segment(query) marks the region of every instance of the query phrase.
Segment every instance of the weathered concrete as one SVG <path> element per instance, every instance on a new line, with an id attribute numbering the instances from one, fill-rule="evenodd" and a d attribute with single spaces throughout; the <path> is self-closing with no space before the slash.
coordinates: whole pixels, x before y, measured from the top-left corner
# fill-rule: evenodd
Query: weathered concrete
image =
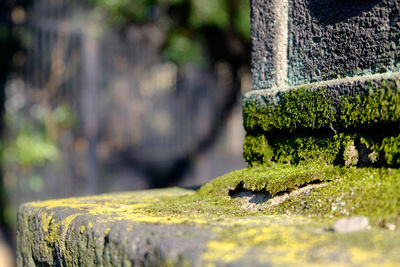
<path id="1" fill-rule="evenodd" d="M 18 217 L 18 235 L 17 262 L 18 266 L 247 266 L 292 266 L 325 265 L 356 266 L 377 265 L 392 266 L 399 265 L 400 231 L 391 231 L 375 228 L 371 230 L 346 234 L 332 232 L 333 221 L 329 219 L 314 219 L 297 216 L 251 215 L 250 211 L 247 216 L 222 215 L 217 212 L 208 211 L 204 213 L 194 210 L 189 212 L 183 207 L 176 213 L 165 212 L 159 213 L 150 212 L 151 205 L 158 205 L 167 200 L 179 196 L 190 197 L 194 192 L 187 190 L 173 189 L 125 193 L 79 198 L 34 202 L 23 205 L 20 209 Z M 196 199 L 190 206 L 203 205 Z"/>
<path id="2" fill-rule="evenodd" d="M 159 191 L 115 194 L 91 197 L 38 202 L 31 203 L 21 206 L 18 217 L 18 266 L 159 266 L 170 262 L 179 265 L 184 265 L 186 261 L 193 261 L 205 247 L 206 240 L 212 237 L 212 233 L 200 229 L 195 231 L 191 225 L 179 225 L 184 221 L 175 218 L 151 216 L 143 212 L 142 208 L 161 197 L 174 196 L 191 193 L 190 191 L 174 189 Z"/>
<path id="3" fill-rule="evenodd" d="M 347 77 L 359 76 L 387 72 L 395 72 L 400 70 L 400 0 L 329 0 L 325 1 L 313 0 L 252 0 L 252 57 L 253 89 L 256 90 L 298 85 Z"/>
<path id="4" fill-rule="evenodd" d="M 289 16 L 289 26 L 290 30 L 288 52 L 288 81 L 289 85 L 297 85 L 312 82 L 335 79 L 339 77 L 349 77 L 393 71 L 399 71 L 400 65 L 400 1 L 396 0 L 328 0 L 324 1 L 314 0 L 297 0 L 290 1 Z"/>
<path id="5" fill-rule="evenodd" d="M 252 59 L 252 75 L 253 89 L 261 89 L 277 87 L 284 85 L 287 74 L 287 62 L 286 58 L 288 26 L 287 0 L 282 1 L 278 0 L 269 0 L 265 1 L 253 0 L 251 3 L 251 35 L 252 49 L 251 53 Z"/>

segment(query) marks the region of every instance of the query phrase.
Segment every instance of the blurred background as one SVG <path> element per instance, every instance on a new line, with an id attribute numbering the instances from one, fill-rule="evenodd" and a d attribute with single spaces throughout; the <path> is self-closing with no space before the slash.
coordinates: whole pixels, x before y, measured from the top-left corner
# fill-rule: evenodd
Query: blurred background
<path id="1" fill-rule="evenodd" d="M 28 201 L 103 193 L 112 191 L 133 190 L 171 186 L 194 186 L 202 184 L 229 171 L 247 166 L 242 158 L 243 131 L 240 104 L 240 95 L 251 87 L 249 35 L 250 11 L 248 0 L 0 0 L 0 132 L 1 171 L 0 190 L 0 239 L 12 246 L 14 238 L 16 212 L 19 205 Z"/>

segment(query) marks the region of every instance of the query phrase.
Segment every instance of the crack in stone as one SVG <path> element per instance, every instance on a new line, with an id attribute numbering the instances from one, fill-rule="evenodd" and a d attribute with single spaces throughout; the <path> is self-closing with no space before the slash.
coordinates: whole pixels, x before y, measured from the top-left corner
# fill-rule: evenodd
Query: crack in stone
<path id="1" fill-rule="evenodd" d="M 280 192 L 273 196 L 268 192 L 264 189 L 259 191 L 254 191 L 245 189 L 242 181 L 233 190 L 229 190 L 229 194 L 232 199 L 241 199 L 243 203 L 241 207 L 244 209 L 249 210 L 257 209 L 261 210 L 278 205 L 290 198 L 310 191 L 310 190 L 326 186 L 330 182 L 323 182 L 319 180 L 315 180 L 301 186 L 297 189 L 289 191 L 284 191 Z"/>

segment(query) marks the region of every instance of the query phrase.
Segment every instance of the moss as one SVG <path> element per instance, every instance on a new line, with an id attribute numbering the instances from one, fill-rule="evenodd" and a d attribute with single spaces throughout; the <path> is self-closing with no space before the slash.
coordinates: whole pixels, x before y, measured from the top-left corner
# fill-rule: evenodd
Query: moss
<path id="1" fill-rule="evenodd" d="M 213 195 L 219 197 L 228 196 L 228 189 L 234 190 L 240 183 L 244 189 L 255 191 L 265 191 L 274 196 L 282 192 L 295 190 L 301 186 L 317 180 L 320 181 L 329 181 L 338 177 L 341 173 L 341 169 L 323 164 L 313 163 L 314 164 L 300 165 L 297 166 L 289 164 L 274 164 L 270 166 L 263 166 L 235 171 L 215 179 L 201 188 L 198 194 L 203 195 Z"/>
<path id="2" fill-rule="evenodd" d="M 284 213 L 288 210 L 297 214 L 327 216 L 344 214 L 343 209 L 339 208 L 332 208 L 335 201 L 340 205 L 340 200 L 346 201 L 346 215 L 364 214 L 371 217 L 388 216 L 396 216 L 400 214 L 400 169 L 346 168 L 314 162 L 295 166 L 291 164 L 273 164 L 238 170 L 217 178 L 205 185 L 198 192 L 188 191 L 182 191 L 176 194 L 163 194 L 152 197 L 142 197 L 130 194 L 110 195 L 82 198 L 56 200 L 30 203 L 29 207 L 44 208 L 51 211 L 63 207 L 74 210 L 66 214 L 62 223 L 48 212 L 42 214 L 43 231 L 46 235 L 49 242 L 53 242 L 69 232 L 72 226 L 78 230 L 85 229 L 85 233 L 93 225 L 91 221 L 82 228 L 82 223 L 78 223 L 81 215 L 102 216 L 112 216 L 113 220 L 130 220 L 136 222 L 170 224 L 192 223 L 200 224 L 208 222 L 209 217 L 223 216 L 227 218 L 234 218 L 248 215 Z M 296 190 L 308 184 L 317 182 L 328 182 L 326 186 L 313 189 L 306 194 L 300 194 L 277 206 L 261 211 L 247 211 L 238 206 L 238 202 L 229 195 L 230 190 L 247 190 L 255 192 L 263 192 L 271 197 Z M 108 226 L 103 229 L 102 233 L 108 234 L 110 230 Z"/>
<path id="3" fill-rule="evenodd" d="M 274 104 L 263 106 L 255 104 L 246 104 L 243 109 L 244 119 L 244 125 L 247 132 L 266 132 L 280 130 L 284 130 L 292 132 L 300 128 L 305 128 L 316 129 L 323 128 L 327 125 L 329 126 L 335 117 L 332 103 L 330 99 L 325 96 L 326 90 L 313 90 L 306 88 L 300 88 L 286 93 L 282 93 L 281 99 L 278 105 Z"/>
<path id="4" fill-rule="evenodd" d="M 296 166 L 288 164 L 273 164 L 269 166 L 261 166 L 235 171 L 215 179 L 204 186 L 195 195 L 165 199 L 156 205 L 146 207 L 147 211 L 153 214 L 212 214 L 218 216 L 235 217 L 239 216 L 263 214 L 285 214 L 289 213 L 299 215 L 328 217 L 335 216 L 365 215 L 371 218 L 376 223 L 382 218 L 396 222 L 400 214 L 400 170 L 393 169 L 355 168 L 348 168 L 335 166 L 313 162 L 315 163 L 300 164 Z M 256 193 L 263 193 L 271 197 L 296 190 L 304 186 L 316 182 L 327 182 L 327 185 L 309 190 L 302 194 L 292 197 L 276 206 L 260 205 L 261 211 L 255 210 L 251 211 L 243 210 L 239 199 L 232 199 L 229 195 L 229 191 L 235 189 L 252 191 Z"/>
<path id="5" fill-rule="evenodd" d="M 304 87 L 286 92 L 281 92 L 277 103 L 273 102 L 262 105 L 250 102 L 246 102 L 243 107 L 244 121 L 244 125 L 247 132 L 252 135 L 271 132 L 294 132 L 307 130 L 312 131 L 324 129 L 326 130 L 341 131 L 360 127 L 377 128 L 383 125 L 394 125 L 399 131 L 398 124 L 400 121 L 400 89 L 399 84 L 394 82 L 388 83 L 382 82 L 379 87 L 371 87 L 363 93 L 359 93 L 355 95 L 350 95 L 330 96 L 330 93 L 325 89 L 312 89 Z"/>
<path id="6" fill-rule="evenodd" d="M 367 155 L 368 159 L 372 162 L 381 165 L 381 166 L 398 167 L 400 166 L 400 135 L 393 135 L 395 136 L 390 136 L 382 138 L 371 137 L 365 136 L 360 138 L 360 142 L 366 149 L 368 154 Z"/>
<path id="7" fill-rule="evenodd" d="M 381 133 L 356 133 L 321 134 L 317 135 L 296 134 L 291 136 L 285 136 L 247 135 L 244 142 L 243 154 L 245 159 L 249 166 L 255 166 L 265 164 L 272 162 L 297 164 L 303 162 L 311 162 L 315 161 L 330 164 L 349 167 L 353 166 L 364 167 L 368 166 L 375 167 L 389 167 L 400 168 L 400 135 L 396 134 L 387 136 L 385 132 Z"/>
<path id="8" fill-rule="evenodd" d="M 372 88 L 365 94 L 357 95 L 353 97 L 341 97 L 340 100 L 337 113 L 338 119 L 337 125 L 344 128 L 363 126 L 370 126 L 378 123 L 381 124 L 389 124 L 398 123 L 400 120 L 400 93 L 399 95 L 400 88 L 398 83 L 389 83 L 383 82 L 379 88 Z"/>
<path id="9" fill-rule="evenodd" d="M 339 179 L 334 180 L 325 187 L 317 188 L 304 194 L 299 195 L 292 198 L 271 210 L 272 212 L 281 213 L 302 214 L 324 216 L 363 215 L 370 217 L 376 222 L 381 218 L 397 220 L 400 214 L 400 171 L 391 169 L 350 168 L 342 171 Z"/>
<path id="10" fill-rule="evenodd" d="M 296 262 L 301 264 L 311 262 L 319 265 L 331 262 L 363 265 L 370 262 L 393 264 L 400 261 L 397 251 L 400 246 L 400 231 L 389 232 L 377 227 L 383 221 L 396 224 L 400 214 L 400 170 L 393 169 L 349 168 L 334 166 L 315 161 L 297 165 L 273 163 L 231 172 L 212 181 L 196 192 L 189 190 L 173 189 L 114 194 L 28 203 L 21 207 L 18 220 L 18 261 L 20 266 L 32 266 L 40 264 L 73 266 L 77 265 L 128 266 L 136 262 L 128 252 L 134 245 L 130 242 L 146 228 L 138 228 L 139 225 L 185 225 L 185 229 L 206 231 L 208 240 L 201 255 L 201 263 L 224 264 L 236 263 L 250 259 L 260 263 L 267 261 L 274 265 L 289 265 Z M 364 215 L 370 218 L 374 226 L 372 230 L 364 233 L 345 235 L 322 230 L 331 227 L 333 218 L 352 215 Z M 233 190 L 245 190 L 264 194 L 269 197 L 254 210 L 242 209 L 240 197 L 232 198 L 229 193 Z M 307 184 L 324 182 L 324 186 L 307 190 L 276 205 L 268 205 L 269 199 L 302 188 Z M 173 266 L 188 261 L 185 257 L 175 258 L 163 257 L 159 252 L 157 245 L 150 242 L 143 246 L 154 246 L 155 262 Z M 161 232 L 174 232 L 178 228 L 164 228 L 160 227 L 160 232 L 154 233 L 155 228 L 151 228 L 149 238 L 158 238 Z"/>
<path id="11" fill-rule="evenodd" d="M 396 166 L 396 167 L 400 165 L 400 135 L 396 137 L 393 137 L 385 138 L 381 144 L 381 145 L 377 150 L 379 154 L 380 151 L 383 155 L 384 160 L 391 166 Z"/>
<path id="12" fill-rule="evenodd" d="M 243 109 L 244 119 L 244 124 L 247 134 L 244 144 L 244 156 L 250 167 L 268 163 L 270 161 L 283 163 L 288 162 L 296 164 L 305 161 L 316 161 L 345 166 L 351 166 L 400 167 L 400 127 L 400 89 L 399 84 L 394 82 L 388 83 L 383 82 L 377 87 L 371 87 L 363 93 L 354 94 L 344 94 L 332 97 L 326 89 L 311 89 L 305 87 L 286 92 L 281 92 L 276 101 L 272 101 L 264 105 L 250 102 L 246 102 Z"/>
<path id="13" fill-rule="evenodd" d="M 309 135 L 282 136 L 276 137 L 272 136 L 268 138 L 264 135 L 256 135 L 258 136 L 247 135 L 244 144 L 244 157 L 250 166 L 256 166 L 262 164 L 266 164 L 271 161 L 281 163 L 288 163 L 297 164 L 301 162 L 310 162 L 314 161 L 347 166 L 356 166 L 359 158 L 354 155 L 354 143 L 357 137 L 355 134 L 346 134 L 342 133 L 334 135 L 333 134 Z"/>
<path id="14" fill-rule="evenodd" d="M 247 135 L 244 141 L 243 150 L 243 155 L 247 163 L 251 166 L 255 166 L 269 162 L 273 158 L 274 152 L 271 146 L 264 135 L 260 135 L 254 136 Z"/>

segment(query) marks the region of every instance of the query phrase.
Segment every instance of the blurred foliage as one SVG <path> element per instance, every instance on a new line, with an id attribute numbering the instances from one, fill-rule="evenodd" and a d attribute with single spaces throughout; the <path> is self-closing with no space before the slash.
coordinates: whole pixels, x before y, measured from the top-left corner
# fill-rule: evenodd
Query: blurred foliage
<path id="1" fill-rule="evenodd" d="M 25 190 L 40 192 L 44 189 L 44 181 L 37 173 L 38 168 L 50 162 L 56 162 L 60 159 L 60 138 L 63 132 L 70 131 L 77 121 L 77 117 L 68 105 L 63 102 L 57 104 L 51 99 L 52 93 L 43 94 L 48 88 L 41 89 L 44 97 L 34 96 L 25 92 L 26 84 L 17 74 L 25 69 L 26 51 L 31 44 L 30 36 L 26 23 L 27 7 L 33 2 L 30 0 L 9 0 L 0 4 L 0 49 L 6 56 L 0 64 L 0 73 L 1 97 L 0 101 L 2 126 L 7 129 L 4 138 L 1 143 L 2 160 L 8 173 L 12 172 L 11 178 L 20 180 L 1 184 L 4 188 L 3 194 L 9 194 L 15 188 L 9 188 L 17 185 Z M 3 220 L 11 222 L 10 213 L 3 215 Z M 6 213 L 7 206 L 3 204 Z"/>
<path id="2" fill-rule="evenodd" d="M 174 33 L 169 36 L 169 42 L 167 46 L 164 51 L 164 56 L 169 59 L 174 61 L 180 65 L 184 64 L 188 62 L 196 62 L 197 64 L 204 65 L 204 59 L 202 56 L 202 46 L 198 42 L 194 42 L 186 36 L 178 33 Z"/>
<path id="3" fill-rule="evenodd" d="M 14 142 L 12 142 L 10 146 L 8 146 L 5 152 L 5 160 L 9 162 L 13 162 L 18 163 L 22 165 L 40 165 L 44 164 L 47 160 L 52 161 L 56 160 L 58 157 L 58 150 L 56 145 L 49 139 L 42 135 L 33 133 L 25 132 L 19 132 Z"/>
<path id="4" fill-rule="evenodd" d="M 4 142 L 3 138 L 4 134 L 4 119 L 5 111 L 4 107 L 5 97 L 5 87 L 6 81 L 13 67 L 13 63 L 15 54 L 21 49 L 18 33 L 18 27 L 12 22 L 11 15 L 12 8 L 16 3 L 13 1 L 0 1 L 0 49 L 2 56 L 0 63 L 0 135 L 1 139 L 0 162 L 3 163 L 4 151 Z M 10 209 L 7 205 L 8 203 L 7 196 L 8 192 L 3 182 L 4 180 L 3 167 L 1 164 L 0 169 L 0 228 L 9 228 L 11 219 L 10 214 Z"/>
<path id="5" fill-rule="evenodd" d="M 220 28 L 226 29 L 229 25 L 228 2 L 227 0 L 191 0 L 191 13 L 189 17 L 189 22 L 194 28 L 198 28 L 204 25 L 214 25 Z"/>
<path id="6" fill-rule="evenodd" d="M 77 121 L 77 117 L 66 104 L 61 104 L 53 110 L 44 108 L 39 112 L 34 122 L 29 119 L 22 119 L 24 116 L 17 111 L 7 110 L 6 117 L 6 123 L 8 128 L 12 130 L 15 137 L 7 142 L 4 151 L 4 159 L 6 163 L 17 164 L 26 167 L 38 167 L 43 165 L 47 162 L 55 161 L 59 159 L 59 155 L 58 140 L 62 131 L 72 127 Z"/>
<path id="7" fill-rule="evenodd" d="M 167 37 L 163 51 L 166 59 L 174 61 L 179 64 L 192 63 L 196 63 L 202 65 L 206 62 L 203 58 L 210 55 L 210 38 L 220 38 L 222 43 L 226 37 L 226 32 L 241 40 L 244 45 L 249 44 L 250 34 L 250 9 L 248 0 L 137 0 L 133 1 L 129 0 L 85 0 L 103 10 L 107 15 L 107 21 L 112 25 L 126 25 L 130 23 L 143 23 L 151 21 L 159 25 L 166 33 Z"/>
<path id="8" fill-rule="evenodd" d="M 51 107 L 43 103 L 37 103 L 33 106 L 25 105 L 18 105 L 14 99 L 21 96 L 21 92 L 16 94 L 9 94 L 9 90 L 7 90 L 7 95 L 5 119 L 5 124 L 7 128 L 7 135 L 3 141 L 3 161 L 8 176 L 4 192 L 6 197 L 14 192 L 19 191 L 33 193 L 41 193 L 45 188 L 45 181 L 40 174 L 40 169 L 50 163 L 54 163 L 56 167 L 62 159 L 61 154 L 61 136 L 66 132 L 71 131 L 78 121 L 77 116 L 67 104 L 59 104 L 54 107 Z M 14 225 L 16 216 L 16 209 L 11 206 L 5 204 L 3 219 L 9 225 Z"/>

